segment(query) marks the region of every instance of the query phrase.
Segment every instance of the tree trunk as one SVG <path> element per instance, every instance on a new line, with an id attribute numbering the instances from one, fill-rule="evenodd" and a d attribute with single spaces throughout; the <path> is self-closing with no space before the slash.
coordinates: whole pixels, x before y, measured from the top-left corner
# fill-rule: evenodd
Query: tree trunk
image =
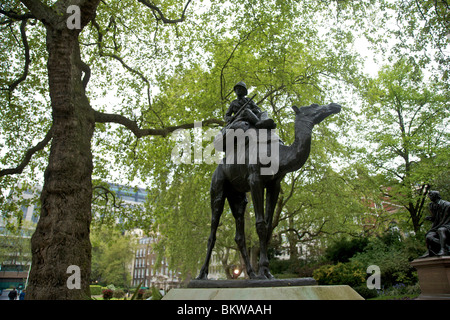
<path id="1" fill-rule="evenodd" d="M 412 202 L 410 202 L 407 208 L 409 212 L 413 226 L 413 229 L 415 233 L 418 233 L 420 231 L 421 223 L 421 214 L 414 206 Z"/>
<path id="2" fill-rule="evenodd" d="M 298 260 L 297 241 L 298 243 L 297 237 L 294 231 L 290 231 L 287 235 L 288 237 L 290 261 L 296 261 Z M 288 225 L 290 230 L 295 230 L 294 219 L 292 214 L 290 214 L 288 220 Z"/>
<path id="3" fill-rule="evenodd" d="M 93 111 L 85 94 L 81 76 L 81 65 L 79 45 L 76 33 L 64 28 L 59 30 L 47 27 L 47 40 L 49 88 L 52 107 L 53 133 L 48 165 L 44 175 L 44 184 L 41 196 L 41 216 L 31 240 L 32 250 L 32 264 L 27 291 L 27 299 L 85 299 L 90 297 L 89 285 L 90 281 L 91 247 L 89 237 L 91 217 L 91 205 L 92 191 L 91 176 L 93 167 L 91 149 L 91 141 L 95 124 Z M 79 266 L 80 273 L 68 270 L 69 266 Z M 80 288 L 78 288 L 77 280 L 79 280 Z"/>

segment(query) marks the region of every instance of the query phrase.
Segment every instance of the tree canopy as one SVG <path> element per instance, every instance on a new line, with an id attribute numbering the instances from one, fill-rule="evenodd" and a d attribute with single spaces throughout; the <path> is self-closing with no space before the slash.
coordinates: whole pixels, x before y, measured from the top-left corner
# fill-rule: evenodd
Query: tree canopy
<path id="1" fill-rule="evenodd" d="M 449 8 L 446 1 L 286 1 L 211 1 L 173 0 L 163 1 L 133 0 L 119 1 L 9 0 L 0 4 L 0 62 L 2 66 L 0 73 L 0 203 L 3 208 L 10 207 L 11 193 L 20 183 L 45 185 L 40 198 L 41 216 L 32 244 L 35 269 L 31 273 L 30 297 L 49 299 L 57 297 L 79 298 L 84 295 L 64 288 L 67 265 L 80 264 L 83 279 L 90 279 L 89 229 L 91 221 L 114 222 L 120 214 L 125 228 L 139 227 L 163 235 L 158 249 L 169 257 L 170 265 L 188 275 L 194 275 L 203 257 L 209 225 L 209 182 L 216 164 L 203 161 L 213 138 L 207 131 L 222 128 L 225 111 L 234 98 L 233 85 L 242 80 L 246 82 L 259 107 L 268 112 L 278 125 L 279 135 L 286 145 L 293 141 L 293 114 L 290 107 L 337 102 L 343 106 L 343 112 L 315 128 L 310 159 L 304 169 L 285 177 L 272 231 L 276 237 L 287 236 L 291 249 L 303 243 L 315 244 L 335 235 L 365 235 L 373 231 L 366 228 L 367 208 L 362 199 L 374 201 L 382 196 L 404 207 L 399 216 L 406 227 L 418 232 L 423 222 L 426 191 L 435 185 L 448 190 L 445 174 L 448 170 L 448 62 Z M 145 211 L 110 210 L 108 218 L 91 217 L 91 204 L 98 186 L 107 182 L 145 186 L 149 192 Z M 173 159 L 178 131 L 190 136 L 191 163 L 178 163 Z M 231 220 L 224 219 L 220 232 L 225 237 L 217 250 L 233 246 Z M 372 54 L 378 69 L 368 75 L 365 55 Z M 55 264 L 56 273 L 37 263 L 56 251 L 47 264 Z M 377 213 L 375 224 L 382 228 L 382 214 Z M 252 238 L 250 206 L 249 211 L 248 236 Z M 68 8 L 72 5 L 78 6 L 80 15 Z M 79 28 L 68 26 L 79 18 Z M 12 215 L 12 210 L 2 210 L 4 216 Z M 83 281 L 83 291 L 88 290 L 88 283 Z"/>

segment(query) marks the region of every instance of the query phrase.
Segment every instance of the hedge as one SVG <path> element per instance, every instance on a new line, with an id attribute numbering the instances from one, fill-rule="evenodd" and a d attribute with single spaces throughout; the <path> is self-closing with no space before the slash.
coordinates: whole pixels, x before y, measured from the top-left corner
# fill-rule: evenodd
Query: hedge
<path id="1" fill-rule="evenodd" d="M 90 289 L 91 295 L 101 295 L 102 293 L 102 287 L 99 285 L 90 285 Z"/>
<path id="2" fill-rule="evenodd" d="M 364 284 L 366 275 L 365 271 L 361 265 L 357 263 L 338 263 L 335 265 L 325 265 L 320 267 L 313 272 L 313 278 L 317 281 L 319 285 L 348 285 L 352 287 L 356 287 L 360 286 Z"/>

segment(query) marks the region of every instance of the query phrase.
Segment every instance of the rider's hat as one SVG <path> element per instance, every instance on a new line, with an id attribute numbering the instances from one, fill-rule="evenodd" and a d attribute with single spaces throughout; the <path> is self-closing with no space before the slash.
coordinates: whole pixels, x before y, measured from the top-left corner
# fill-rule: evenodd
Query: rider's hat
<path id="1" fill-rule="evenodd" d="M 243 87 L 245 90 L 245 95 L 249 94 L 248 93 L 246 84 L 242 81 L 238 82 L 234 87 L 233 90 L 235 91 L 237 86 Z"/>

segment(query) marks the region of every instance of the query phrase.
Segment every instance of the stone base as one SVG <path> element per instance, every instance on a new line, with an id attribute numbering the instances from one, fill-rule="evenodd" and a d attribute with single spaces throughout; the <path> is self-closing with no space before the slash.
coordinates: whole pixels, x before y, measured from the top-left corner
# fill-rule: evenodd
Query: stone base
<path id="1" fill-rule="evenodd" d="M 275 287 L 298 286 L 310 286 L 317 285 L 316 279 L 309 277 L 304 278 L 275 279 L 258 280 L 254 279 L 225 280 L 192 280 L 188 283 L 187 288 L 243 288 L 266 287 Z"/>
<path id="2" fill-rule="evenodd" d="M 419 283 L 421 290 L 421 294 L 418 298 L 418 300 L 450 300 L 450 256 L 445 256 L 441 257 L 433 257 L 413 260 L 411 264 L 418 272 Z"/>
<path id="3" fill-rule="evenodd" d="M 334 286 L 296 286 L 274 287 L 233 288 L 194 288 L 172 289 L 163 297 L 163 300 L 364 300 L 360 295 L 349 286 L 345 285 L 338 285 Z"/>

